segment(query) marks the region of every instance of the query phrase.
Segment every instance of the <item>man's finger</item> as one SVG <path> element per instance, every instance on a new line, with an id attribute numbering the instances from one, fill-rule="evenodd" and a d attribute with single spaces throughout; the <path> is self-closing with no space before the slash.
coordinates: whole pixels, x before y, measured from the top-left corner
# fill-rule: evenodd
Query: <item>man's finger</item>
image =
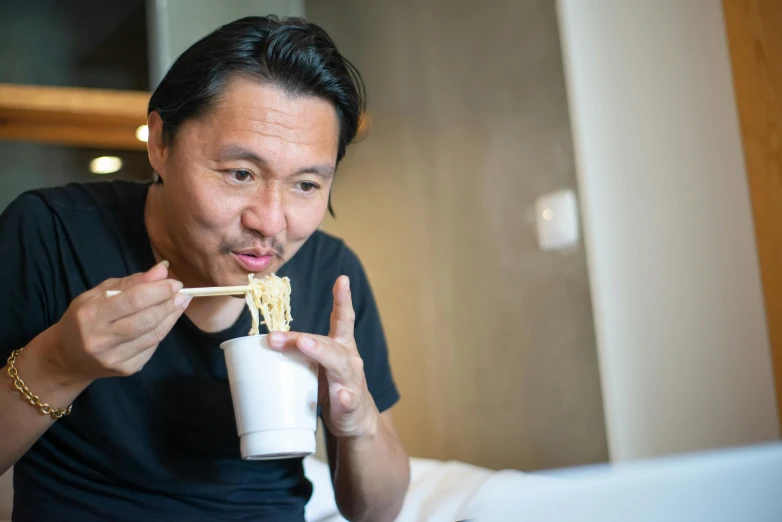
<path id="1" fill-rule="evenodd" d="M 143 369 L 144 365 L 150 360 L 157 348 L 157 346 L 153 346 L 138 353 L 130 359 L 121 364 L 120 371 L 127 375 L 131 375 L 138 372 Z"/>
<path id="2" fill-rule="evenodd" d="M 138 284 L 157 281 L 165 279 L 168 275 L 168 261 L 162 261 L 147 271 L 142 273 L 137 273 L 124 278 L 112 278 L 104 281 L 90 290 L 79 296 L 82 300 L 105 296 L 106 291 L 111 290 L 118 290 L 122 291 Z"/>
<path id="3" fill-rule="evenodd" d="M 339 382 L 345 383 L 349 382 L 353 369 L 350 363 L 350 356 L 340 349 L 340 345 L 330 338 L 316 335 L 293 332 L 273 332 L 268 336 L 269 345 L 275 350 L 297 349 L 307 356 L 319 363 L 327 372 Z M 334 382 L 331 378 L 328 382 Z"/>
<path id="4" fill-rule="evenodd" d="M 116 295 L 106 298 L 100 305 L 99 316 L 103 321 L 112 322 L 130 316 L 148 308 L 164 303 L 173 298 L 182 288 L 182 282 L 170 280 L 163 280 L 154 282 L 138 284 Z"/>
<path id="5" fill-rule="evenodd" d="M 330 322 L 330 326 L 329 337 L 346 346 L 351 347 L 354 345 L 354 333 L 355 315 L 350 288 L 350 282 L 348 277 L 343 275 L 338 278 L 333 289 L 334 302 Z"/>
<path id="6" fill-rule="evenodd" d="M 191 296 L 181 293 L 177 293 L 171 298 L 159 303 L 117 320 L 110 326 L 113 333 L 117 338 L 119 342 L 125 342 L 139 337 L 157 327 L 168 315 L 178 311 L 179 308 L 185 309 L 191 300 Z"/>
<path id="7" fill-rule="evenodd" d="M 159 344 L 172 329 L 185 310 L 185 307 L 179 307 L 168 315 L 151 330 L 135 339 L 119 345 L 116 349 L 118 362 L 125 361 L 132 359 L 141 353 Z"/>

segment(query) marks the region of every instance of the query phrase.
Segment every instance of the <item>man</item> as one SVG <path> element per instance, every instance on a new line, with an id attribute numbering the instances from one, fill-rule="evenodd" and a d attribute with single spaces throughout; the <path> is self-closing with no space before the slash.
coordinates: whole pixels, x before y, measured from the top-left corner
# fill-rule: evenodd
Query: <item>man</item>
<path id="1" fill-rule="evenodd" d="M 330 190 L 337 166 L 356 133 L 363 102 L 359 76 L 320 27 L 298 20 L 250 17 L 225 25 L 192 46 L 177 60 L 150 99 L 148 152 L 157 180 L 154 184 L 102 183 L 33 191 L 18 198 L 0 217 L 0 249 L 5 253 L 0 274 L 0 347 L 9 358 L 0 400 L 0 473 L 14 464 L 14 520 L 190 520 L 300 520 L 311 491 L 300 460 L 244 461 L 240 457 L 221 341 L 246 335 L 251 323 L 243 298 L 221 297 L 186 298 L 180 288 L 245 284 L 248 273 L 287 275 L 292 281 L 293 332 L 270 334 L 270 345 L 278 350 L 299 350 L 320 363 L 320 403 L 337 503 L 346 519 L 391 521 L 400 510 L 409 479 L 408 458 L 396 435 L 389 409 L 399 398 L 389 367 L 383 331 L 369 284 L 356 256 L 340 241 L 316 230 L 330 207 Z M 105 297 L 108 289 L 123 290 L 119 295 Z"/>

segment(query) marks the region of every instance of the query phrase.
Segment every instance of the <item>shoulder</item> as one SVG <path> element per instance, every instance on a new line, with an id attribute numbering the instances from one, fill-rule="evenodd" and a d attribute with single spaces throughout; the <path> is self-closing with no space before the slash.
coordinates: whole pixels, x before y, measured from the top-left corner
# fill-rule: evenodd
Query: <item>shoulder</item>
<path id="1" fill-rule="evenodd" d="M 45 200 L 39 195 L 33 192 L 27 192 L 18 196 L 7 205 L 0 217 L 0 222 L 7 223 L 24 221 L 22 222 L 38 221 L 51 218 L 51 211 Z"/>
<path id="2" fill-rule="evenodd" d="M 127 181 L 109 181 L 111 182 L 73 183 L 62 186 L 33 190 L 20 197 L 35 196 L 39 198 L 54 211 L 62 210 L 69 211 L 91 211 L 114 205 L 121 205 L 131 200 L 145 196 L 147 184 Z"/>
<path id="3" fill-rule="evenodd" d="M 2 213 L 5 219 L 22 219 L 26 221 L 36 218 L 51 218 L 51 214 L 60 214 L 72 211 L 96 211 L 107 207 L 130 204 L 145 196 L 146 184 L 121 181 L 111 182 L 85 183 L 72 183 L 64 186 L 36 189 L 25 192 L 15 198 Z"/>
<path id="4" fill-rule="evenodd" d="M 121 216 L 135 216 L 141 211 L 146 193 L 146 185 L 141 183 L 113 181 L 81 184 L 74 183 L 58 187 L 38 189 L 28 191 L 15 198 L 2 213 L 0 224 L 3 228 L 22 229 L 31 232 L 36 230 L 43 234 L 49 234 L 55 229 L 83 230 L 87 229 L 93 231 L 100 230 L 110 222 L 115 222 Z"/>
<path id="5" fill-rule="evenodd" d="M 27 243 L 38 237 L 48 237 L 53 232 L 55 220 L 53 211 L 51 206 L 45 197 L 37 191 L 28 191 L 18 196 L 10 202 L 0 215 L 0 240 L 6 248 L 9 242 L 14 241 Z"/>

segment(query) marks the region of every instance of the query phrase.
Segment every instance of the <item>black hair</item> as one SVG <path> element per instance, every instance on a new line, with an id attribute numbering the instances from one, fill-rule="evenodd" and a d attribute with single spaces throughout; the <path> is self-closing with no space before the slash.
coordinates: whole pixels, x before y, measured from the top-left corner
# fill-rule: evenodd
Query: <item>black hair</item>
<path id="1" fill-rule="evenodd" d="M 339 137 L 337 164 L 343 159 L 347 146 L 356 136 L 365 107 L 366 92 L 361 77 L 354 65 L 339 53 L 334 42 L 321 27 L 299 18 L 257 17 L 242 18 L 222 26 L 195 43 L 177 58 L 150 98 L 148 112 L 157 111 L 162 119 L 163 139 L 171 144 L 180 125 L 187 120 L 205 114 L 218 97 L 230 79 L 241 76 L 281 88 L 290 95 L 307 95 L 321 98 L 333 103 L 339 120 Z M 334 215 L 329 196 L 329 212 Z"/>

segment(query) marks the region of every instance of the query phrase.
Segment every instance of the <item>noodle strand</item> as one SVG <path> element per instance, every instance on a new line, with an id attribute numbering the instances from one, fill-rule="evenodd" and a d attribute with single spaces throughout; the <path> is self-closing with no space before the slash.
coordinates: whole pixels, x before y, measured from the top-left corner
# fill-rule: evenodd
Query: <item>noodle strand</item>
<path id="1" fill-rule="evenodd" d="M 248 336 L 259 335 L 259 324 L 265 324 L 268 331 L 289 331 L 292 320 L 290 300 L 291 288 L 289 277 L 279 277 L 274 274 L 269 275 L 261 279 L 255 279 L 252 273 L 248 275 L 250 291 L 245 294 L 245 300 L 252 316 L 252 326 Z M 263 321 L 259 321 L 262 316 Z"/>

